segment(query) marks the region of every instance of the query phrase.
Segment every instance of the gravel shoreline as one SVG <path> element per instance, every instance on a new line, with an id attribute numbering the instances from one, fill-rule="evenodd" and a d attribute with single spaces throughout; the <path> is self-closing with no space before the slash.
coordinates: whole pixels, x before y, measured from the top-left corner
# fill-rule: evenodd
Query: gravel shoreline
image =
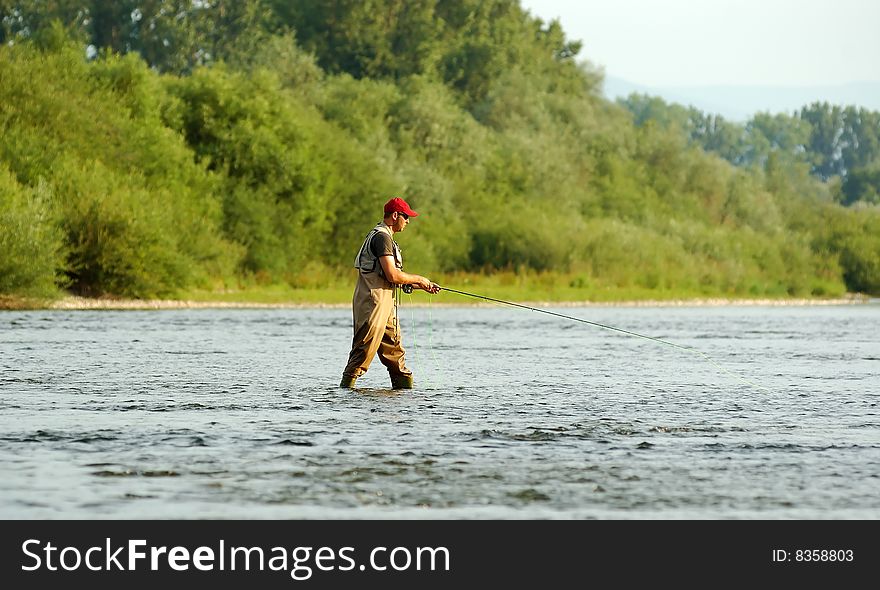
<path id="1" fill-rule="evenodd" d="M 333 308 L 349 308 L 351 303 L 275 303 L 169 300 L 98 299 L 68 296 L 39 307 L 44 309 L 67 310 L 152 310 L 175 309 L 308 309 Z M 843 298 L 825 299 L 808 299 L 804 298 L 784 299 L 733 299 L 715 298 L 672 300 L 654 300 L 609 302 L 575 301 L 562 302 L 554 301 L 517 302 L 523 304 L 548 307 L 678 307 L 701 306 L 814 306 L 864 304 L 870 302 L 870 298 L 860 295 L 852 295 Z M 455 307 L 480 306 L 495 306 L 500 304 L 484 302 L 437 303 L 425 300 L 416 302 L 404 301 L 404 305 L 414 307 L 432 306 Z"/>

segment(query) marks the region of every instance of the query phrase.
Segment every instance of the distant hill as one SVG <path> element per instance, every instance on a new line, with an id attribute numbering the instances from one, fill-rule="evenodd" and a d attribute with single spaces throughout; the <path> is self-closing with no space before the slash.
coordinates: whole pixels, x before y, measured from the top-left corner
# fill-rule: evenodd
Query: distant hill
<path id="1" fill-rule="evenodd" d="M 613 76 L 605 76 L 604 95 L 612 100 L 635 92 L 658 96 L 667 101 L 695 107 L 707 113 L 717 113 L 732 121 L 744 122 L 757 112 L 791 112 L 816 101 L 825 101 L 833 104 L 865 107 L 871 110 L 880 110 L 880 82 L 857 82 L 841 85 L 792 87 L 754 86 L 687 86 L 653 87 L 636 84 Z"/>

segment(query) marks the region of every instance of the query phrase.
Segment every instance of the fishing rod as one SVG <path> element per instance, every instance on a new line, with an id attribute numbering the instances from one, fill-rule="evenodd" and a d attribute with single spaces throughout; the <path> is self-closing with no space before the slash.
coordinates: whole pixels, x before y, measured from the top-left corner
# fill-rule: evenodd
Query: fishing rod
<path id="1" fill-rule="evenodd" d="M 709 356 L 701 351 L 694 348 L 681 345 L 658 338 L 641 334 L 612 326 L 591 321 L 580 318 L 547 310 L 481 295 L 453 289 L 446 287 L 441 287 L 442 290 L 466 296 L 546 314 L 586 324 L 663 344 L 698 355 L 712 364 L 718 369 L 739 380 L 753 387 L 767 391 L 771 391 L 767 388 L 751 382 L 730 371 L 719 364 Z"/>

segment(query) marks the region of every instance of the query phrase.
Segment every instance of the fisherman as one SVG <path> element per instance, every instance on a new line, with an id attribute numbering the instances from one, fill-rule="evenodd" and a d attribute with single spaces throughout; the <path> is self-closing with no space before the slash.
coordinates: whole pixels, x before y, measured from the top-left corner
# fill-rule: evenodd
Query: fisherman
<path id="1" fill-rule="evenodd" d="M 401 198 L 392 198 L 384 206 L 384 219 L 369 232 L 355 260 L 355 266 L 358 270 L 358 277 L 352 301 L 354 334 L 348 363 L 344 370 L 340 387 L 354 388 L 357 378 L 366 372 L 374 356 L 378 353 L 381 362 L 388 369 L 393 389 L 412 389 L 413 381 L 412 372 L 406 367 L 397 312 L 398 289 L 402 287 L 410 293 L 413 286 L 432 294 L 437 293 L 441 288 L 426 277 L 404 272 L 400 248 L 393 238 L 393 234 L 405 230 L 411 217 L 419 215 Z"/>

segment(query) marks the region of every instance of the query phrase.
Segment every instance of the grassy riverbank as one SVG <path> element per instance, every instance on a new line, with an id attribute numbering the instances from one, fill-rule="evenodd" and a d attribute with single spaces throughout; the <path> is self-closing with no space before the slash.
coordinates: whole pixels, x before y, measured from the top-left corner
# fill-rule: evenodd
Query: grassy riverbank
<path id="1" fill-rule="evenodd" d="M 795 293 L 763 287 L 749 293 L 691 289 L 667 290 L 651 289 L 635 286 L 605 285 L 590 282 L 581 276 L 556 273 L 520 274 L 510 272 L 487 275 L 463 273 L 431 276 L 433 280 L 448 288 L 502 300 L 526 303 L 620 305 L 723 305 L 738 304 L 789 305 L 811 305 L 867 302 L 867 296 L 836 292 L 822 296 Z M 163 299 L 133 299 L 109 297 L 88 298 L 62 293 L 53 298 L 0 297 L 0 309 L 168 309 L 194 307 L 321 307 L 350 305 L 354 279 L 353 275 L 333 277 L 304 288 L 295 288 L 288 285 L 248 285 L 232 288 L 185 290 Z M 432 298 L 416 290 L 411 296 L 404 296 L 404 305 L 438 304 L 443 305 L 469 305 L 485 303 L 479 299 L 446 291 Z"/>

